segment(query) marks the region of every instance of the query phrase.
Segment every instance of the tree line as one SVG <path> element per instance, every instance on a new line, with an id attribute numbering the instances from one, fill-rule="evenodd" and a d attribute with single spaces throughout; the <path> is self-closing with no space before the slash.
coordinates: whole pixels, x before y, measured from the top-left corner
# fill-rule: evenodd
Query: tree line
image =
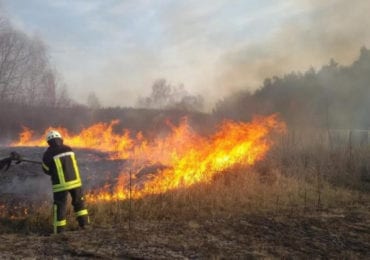
<path id="1" fill-rule="evenodd" d="M 32 37 L 14 28 L 7 18 L 0 14 L 0 139 L 14 139 L 24 125 L 41 132 L 50 125 L 62 126 L 76 131 L 98 121 L 121 120 L 120 127 L 142 130 L 162 127 L 167 117 L 175 121 L 184 116 L 189 116 L 201 131 L 218 121 L 229 119 L 248 121 L 255 115 L 265 115 L 278 112 L 290 127 L 351 128 L 355 127 L 368 129 L 370 125 L 370 51 L 365 47 L 361 48 L 359 57 L 349 66 L 342 66 L 333 60 L 319 69 L 310 69 L 304 72 L 292 72 L 285 75 L 265 79 L 260 88 L 253 92 L 245 89 L 219 100 L 210 114 L 201 113 L 205 102 L 202 96 L 189 94 L 183 85 L 173 86 L 164 79 L 156 80 L 152 86 L 152 92 L 146 97 L 139 97 L 136 108 L 103 107 L 95 93 L 91 91 L 87 98 L 87 105 L 77 103 L 69 97 L 65 84 L 58 79 L 57 72 L 51 65 L 46 46 L 39 37 Z"/>
<path id="2" fill-rule="evenodd" d="M 265 79 L 262 86 L 257 91 L 253 92 L 246 90 L 242 90 L 219 101 L 214 108 L 213 113 L 217 118 L 230 118 L 238 120 L 250 120 L 253 115 L 258 114 L 264 114 L 279 113 L 291 127 L 305 127 L 310 126 L 324 128 L 356 128 L 369 129 L 370 123 L 370 50 L 365 47 L 361 48 L 359 57 L 349 66 L 341 66 L 333 59 L 326 65 L 317 70 L 312 68 L 304 72 L 292 72 L 280 77 L 276 76 L 272 78 Z"/>
<path id="3" fill-rule="evenodd" d="M 65 85 L 57 78 L 57 73 L 52 67 L 49 60 L 46 47 L 42 40 L 35 36 L 31 37 L 19 30 L 15 29 L 9 21 L 4 15 L 0 14 L 0 104 L 9 103 L 27 105 L 64 106 L 70 105 L 71 101 L 67 93 Z"/>
<path id="4" fill-rule="evenodd" d="M 169 119 L 174 122 L 185 116 L 190 118 L 190 122 L 199 130 L 205 132 L 216 123 L 225 119 L 248 121 L 255 115 L 266 115 L 278 112 L 291 128 L 303 127 L 326 128 L 355 128 L 368 129 L 370 122 L 370 51 L 365 47 L 361 49 L 359 57 L 350 66 L 342 66 L 333 60 L 318 70 L 310 69 L 304 73 L 292 72 L 281 77 L 275 77 L 265 80 L 261 88 L 254 92 L 242 90 L 219 101 L 212 112 L 207 114 L 198 112 L 201 102 L 191 102 L 184 106 L 180 105 L 183 95 L 176 99 L 174 88 L 164 80 L 154 82 L 152 92 L 148 97 L 139 99 L 143 108 L 101 107 L 96 95 L 91 93 L 89 106 L 74 103 L 68 106 L 56 106 L 52 104 L 40 106 L 30 106 L 26 104 L 12 103 L 0 103 L 0 139 L 14 139 L 25 125 L 40 132 L 50 125 L 61 126 L 77 131 L 87 126 L 100 121 L 107 122 L 118 118 L 121 122 L 116 128 L 127 128 L 136 131 L 165 130 L 166 126 L 165 121 Z"/>

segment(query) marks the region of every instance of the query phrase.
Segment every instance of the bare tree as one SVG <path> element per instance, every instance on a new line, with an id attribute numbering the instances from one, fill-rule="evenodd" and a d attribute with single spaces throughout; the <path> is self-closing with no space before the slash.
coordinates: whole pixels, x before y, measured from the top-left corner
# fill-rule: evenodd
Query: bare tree
<path id="1" fill-rule="evenodd" d="M 152 90 L 151 95 L 145 98 L 139 98 L 138 103 L 139 107 L 154 108 L 161 109 L 165 108 L 165 107 L 171 98 L 171 94 L 172 90 L 170 85 L 169 85 L 165 79 L 158 79 L 153 83 L 152 88 Z"/>
<path id="2" fill-rule="evenodd" d="M 46 48 L 41 40 L 37 38 L 33 38 L 35 39 L 30 40 L 28 48 L 29 50 L 29 57 L 28 62 L 24 65 L 26 66 L 26 70 L 23 75 L 23 88 L 22 88 L 24 95 L 23 99 L 26 104 L 32 105 L 39 104 L 41 105 L 54 106 L 56 101 L 56 83 L 55 74 L 50 67 L 48 59 L 46 53 Z"/>
<path id="3" fill-rule="evenodd" d="M 0 14 L 0 102 L 4 102 L 19 103 L 29 105 L 40 105 L 55 106 L 57 102 L 57 91 L 58 85 L 56 79 L 56 72 L 51 68 L 47 54 L 47 48 L 41 39 L 36 37 L 31 38 L 24 33 L 14 29 L 6 18 Z M 62 98 L 67 99 L 67 95 Z"/>
<path id="4" fill-rule="evenodd" d="M 0 37 L 0 101 L 14 101 L 17 97 L 23 82 L 23 73 L 25 70 L 25 65 L 29 58 L 26 48 L 25 36 L 20 33 L 17 33 L 10 29 L 11 28 L 2 30 Z"/>
<path id="5" fill-rule="evenodd" d="M 90 92 L 87 98 L 87 104 L 89 108 L 94 109 L 100 109 L 101 107 L 100 101 L 99 100 L 95 93 L 95 92 L 91 91 L 93 92 Z"/>
<path id="6" fill-rule="evenodd" d="M 143 98 L 143 97 L 139 98 L 137 104 L 139 107 L 159 109 L 173 109 L 188 110 L 192 111 L 196 110 L 199 111 L 203 109 L 204 102 L 203 97 L 189 94 L 181 83 L 179 86 L 172 86 L 164 79 L 159 79 L 154 82 L 152 86 L 152 90 L 151 94 L 147 97 Z"/>
<path id="7" fill-rule="evenodd" d="M 59 107 L 71 107 L 74 103 L 70 98 L 68 92 L 67 86 L 64 84 L 63 83 L 58 89 L 56 97 L 56 106 Z"/>

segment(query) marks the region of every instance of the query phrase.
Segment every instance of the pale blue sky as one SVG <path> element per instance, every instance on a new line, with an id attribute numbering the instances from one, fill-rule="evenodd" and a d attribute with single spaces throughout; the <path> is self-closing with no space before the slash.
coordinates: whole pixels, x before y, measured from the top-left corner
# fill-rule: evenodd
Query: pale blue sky
<path id="1" fill-rule="evenodd" d="M 364 27 L 357 25 L 369 22 L 368 15 L 361 10 L 370 6 L 367 0 L 353 0 L 351 4 L 343 0 L 329 0 L 323 4 L 317 0 L 168 0 L 48 0 L 0 0 L 3 8 L 14 25 L 32 35 L 36 34 L 44 40 L 48 47 L 53 64 L 69 87 L 69 91 L 77 100 L 85 102 L 87 93 L 94 90 L 104 105 L 134 105 L 137 97 L 147 95 L 150 91 L 152 82 L 158 78 L 165 78 L 174 84 L 183 83 L 190 92 L 205 95 L 210 103 L 231 92 L 241 88 L 256 89 L 264 77 L 288 72 L 293 69 L 302 70 L 325 63 L 332 57 L 345 63 L 353 60 L 360 46 L 369 44 L 369 32 L 360 32 Z M 344 22 L 340 15 L 346 15 L 350 7 L 354 15 Z M 338 44 L 333 44 L 333 39 L 338 39 Z M 343 24 L 343 28 L 338 26 L 338 22 Z"/>

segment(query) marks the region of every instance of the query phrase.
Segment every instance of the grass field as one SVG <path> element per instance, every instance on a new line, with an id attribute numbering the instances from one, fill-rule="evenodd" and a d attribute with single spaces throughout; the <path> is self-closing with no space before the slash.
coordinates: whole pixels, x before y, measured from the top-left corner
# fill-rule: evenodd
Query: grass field
<path id="1" fill-rule="evenodd" d="M 146 196 L 139 199 L 88 204 L 91 220 L 91 229 L 79 232 L 70 207 L 68 211 L 68 231 L 63 235 L 51 235 L 51 206 L 48 202 L 23 206 L 19 208 L 27 208 L 27 215 L 13 217 L 3 211 L 0 222 L 1 251 L 0 257 L 51 257 L 56 255 L 68 257 L 125 258 L 215 258 L 276 257 L 303 257 L 366 258 L 370 256 L 370 182 L 366 182 L 370 150 L 366 147 L 343 147 L 336 149 L 331 149 L 323 142 L 302 143 L 293 145 L 290 140 L 284 139 L 268 155 L 265 159 L 250 167 L 236 165 L 219 173 L 208 183 L 200 183 L 187 188 L 179 188 L 163 194 Z"/>

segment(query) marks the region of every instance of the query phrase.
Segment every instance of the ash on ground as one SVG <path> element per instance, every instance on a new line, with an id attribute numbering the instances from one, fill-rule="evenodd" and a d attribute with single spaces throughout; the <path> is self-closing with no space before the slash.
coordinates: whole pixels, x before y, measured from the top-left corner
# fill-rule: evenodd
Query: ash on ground
<path id="1" fill-rule="evenodd" d="M 25 200 L 35 202 L 44 201 L 46 200 L 50 201 L 52 197 L 52 190 L 50 177 L 44 174 L 40 165 L 27 162 L 23 162 L 18 165 L 13 162 L 8 171 L 0 171 L 0 194 L 2 197 Z M 84 187 L 86 191 L 94 189 L 98 189 L 109 183 L 113 186 L 119 175 L 128 164 L 126 160 L 112 160 L 109 158 L 110 154 L 88 149 L 74 149 L 77 158 Z M 41 161 L 44 150 L 45 152 L 45 147 L 0 147 L 0 158 L 8 157 L 11 151 L 15 151 L 25 158 L 36 161 Z"/>

